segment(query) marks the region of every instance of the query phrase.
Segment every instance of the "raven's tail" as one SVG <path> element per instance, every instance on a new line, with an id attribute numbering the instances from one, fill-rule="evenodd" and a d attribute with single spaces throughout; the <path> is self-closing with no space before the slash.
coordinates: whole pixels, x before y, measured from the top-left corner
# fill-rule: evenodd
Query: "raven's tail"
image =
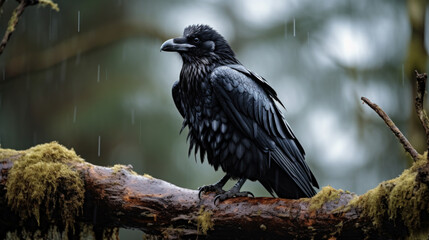
<path id="1" fill-rule="evenodd" d="M 296 199 L 301 198 L 310 197 L 315 196 L 316 192 L 312 187 L 311 190 L 312 190 L 311 195 L 303 191 L 295 182 L 291 177 L 278 166 L 272 166 L 278 164 L 272 163 L 272 165 L 265 176 L 261 177 L 259 181 L 267 190 L 270 194 L 274 196 L 273 192 L 274 193 L 281 198 Z"/>

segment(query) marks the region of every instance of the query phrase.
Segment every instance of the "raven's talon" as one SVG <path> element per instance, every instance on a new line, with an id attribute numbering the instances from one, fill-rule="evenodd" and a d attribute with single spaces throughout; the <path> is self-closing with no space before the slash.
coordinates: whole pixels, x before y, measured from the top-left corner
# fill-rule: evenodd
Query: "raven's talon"
<path id="1" fill-rule="evenodd" d="M 239 197 L 254 197 L 254 194 L 248 191 L 241 192 L 237 192 L 233 191 L 229 190 L 231 191 L 227 191 L 221 194 L 216 195 L 214 199 L 214 204 L 217 205 L 217 202 L 220 202 L 230 198 Z"/>
<path id="2" fill-rule="evenodd" d="M 250 197 L 254 198 L 255 197 L 253 193 L 248 191 L 244 192 L 247 194 L 246 197 Z"/>
<path id="3" fill-rule="evenodd" d="M 201 193 L 204 192 L 204 193 L 207 192 L 214 192 L 218 194 L 219 194 L 226 192 L 220 187 L 215 184 L 213 185 L 208 185 L 202 186 L 198 188 L 199 192 L 198 194 L 198 198 L 201 199 Z"/>
<path id="4" fill-rule="evenodd" d="M 216 195 L 218 196 L 215 196 L 214 201 L 214 205 L 217 206 L 220 201 L 220 199 L 219 201 L 220 195 Z"/>

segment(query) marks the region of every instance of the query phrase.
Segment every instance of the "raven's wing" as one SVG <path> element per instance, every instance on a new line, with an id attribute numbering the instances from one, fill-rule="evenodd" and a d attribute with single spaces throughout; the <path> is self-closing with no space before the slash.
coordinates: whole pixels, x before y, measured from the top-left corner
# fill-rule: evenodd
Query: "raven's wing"
<path id="1" fill-rule="evenodd" d="M 184 119 L 185 117 L 185 110 L 181 97 L 181 92 L 179 82 L 180 81 L 176 81 L 173 85 L 172 90 L 172 94 L 175 105 L 178 110 L 182 116 Z"/>
<path id="2" fill-rule="evenodd" d="M 278 99 L 275 92 L 266 81 L 239 65 L 217 67 L 211 74 L 211 83 L 216 94 L 217 99 L 225 112 L 234 125 L 248 137 L 257 143 L 263 149 L 267 149 L 270 153 L 270 160 L 274 160 L 294 181 L 299 187 L 304 192 L 309 196 L 314 195 L 314 190 L 311 185 L 318 187 L 317 182 L 304 160 L 304 150 L 296 138 L 291 129 L 284 119 L 280 111 L 273 101 Z"/>
<path id="3" fill-rule="evenodd" d="M 172 90 L 172 94 L 175 105 L 181 115 L 184 119 L 180 132 L 181 133 L 188 124 L 188 121 L 186 117 L 186 113 L 184 104 L 182 100 L 182 98 L 180 86 L 179 81 L 176 81 L 173 85 Z"/>
<path id="4" fill-rule="evenodd" d="M 266 80 L 262 77 L 240 65 L 229 65 L 227 66 L 242 73 L 253 80 L 265 91 L 268 96 L 276 101 L 284 108 L 283 103 L 278 99 L 277 94 L 274 89 L 270 86 Z M 274 111 L 276 116 L 280 118 L 276 120 L 276 127 L 280 129 L 280 133 L 282 138 L 287 137 L 294 140 L 302 156 L 306 155 L 304 149 L 296 138 L 291 128 L 288 123 L 284 119 L 282 114 L 275 104 L 273 104 Z M 284 123 L 278 125 L 279 122 Z M 273 128 L 274 126 L 270 127 Z"/>

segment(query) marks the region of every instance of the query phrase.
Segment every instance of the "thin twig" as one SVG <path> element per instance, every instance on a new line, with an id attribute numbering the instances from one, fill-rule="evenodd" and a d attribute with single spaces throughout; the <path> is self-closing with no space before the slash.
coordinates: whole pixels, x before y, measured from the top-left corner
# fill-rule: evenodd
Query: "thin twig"
<path id="1" fill-rule="evenodd" d="M 407 139 L 398 128 L 390 118 L 377 104 L 373 103 L 368 99 L 364 97 L 361 97 L 361 100 L 369 106 L 380 116 L 395 135 L 403 146 L 406 151 L 411 155 L 414 160 L 415 162 L 420 154 L 415 150 Z"/>
<path id="2" fill-rule="evenodd" d="M 421 74 L 416 70 L 415 69 L 417 84 L 417 94 L 415 100 L 415 105 L 417 114 L 420 120 L 422 125 L 424 127 L 426 134 L 426 138 L 428 148 L 429 146 L 429 119 L 424 108 L 424 97 L 426 90 L 426 86 L 427 74 L 425 73 Z"/>
<path id="3" fill-rule="evenodd" d="M 12 34 L 15 30 L 16 25 L 18 24 L 19 18 L 22 14 L 23 13 L 25 8 L 27 5 L 27 1 L 21 1 L 19 5 L 17 6 L 13 12 L 8 24 L 6 31 L 2 40 L 0 43 L 0 56 L 6 46 L 6 45 Z"/>

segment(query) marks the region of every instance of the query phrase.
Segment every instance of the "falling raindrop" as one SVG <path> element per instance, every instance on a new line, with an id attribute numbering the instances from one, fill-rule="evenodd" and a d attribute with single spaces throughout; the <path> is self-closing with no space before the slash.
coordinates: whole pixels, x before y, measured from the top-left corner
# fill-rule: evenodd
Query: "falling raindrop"
<path id="1" fill-rule="evenodd" d="M 77 32 L 80 32 L 80 11 L 78 11 L 78 21 L 77 28 Z"/>
<path id="2" fill-rule="evenodd" d="M 77 110 L 77 106 L 74 106 L 73 117 L 73 123 L 77 122 L 76 121 Z"/>
<path id="3" fill-rule="evenodd" d="M 404 85 L 404 83 L 405 75 L 404 64 L 402 64 L 402 85 Z"/>
<path id="4" fill-rule="evenodd" d="M 98 68 L 97 77 L 97 82 L 100 82 L 100 64 L 98 64 Z"/>
<path id="5" fill-rule="evenodd" d="M 98 157 L 100 157 L 100 152 L 101 140 L 101 136 L 98 136 Z"/>
<path id="6" fill-rule="evenodd" d="M 135 121 L 135 112 L 133 108 L 131 111 L 131 124 L 134 125 Z"/>
<path id="7" fill-rule="evenodd" d="M 3 67 L 2 73 L 2 77 L 4 81 L 5 79 L 5 67 Z"/>
<path id="8" fill-rule="evenodd" d="M 293 18 L 293 35 L 295 38 L 296 34 L 295 22 L 295 18 Z"/>

